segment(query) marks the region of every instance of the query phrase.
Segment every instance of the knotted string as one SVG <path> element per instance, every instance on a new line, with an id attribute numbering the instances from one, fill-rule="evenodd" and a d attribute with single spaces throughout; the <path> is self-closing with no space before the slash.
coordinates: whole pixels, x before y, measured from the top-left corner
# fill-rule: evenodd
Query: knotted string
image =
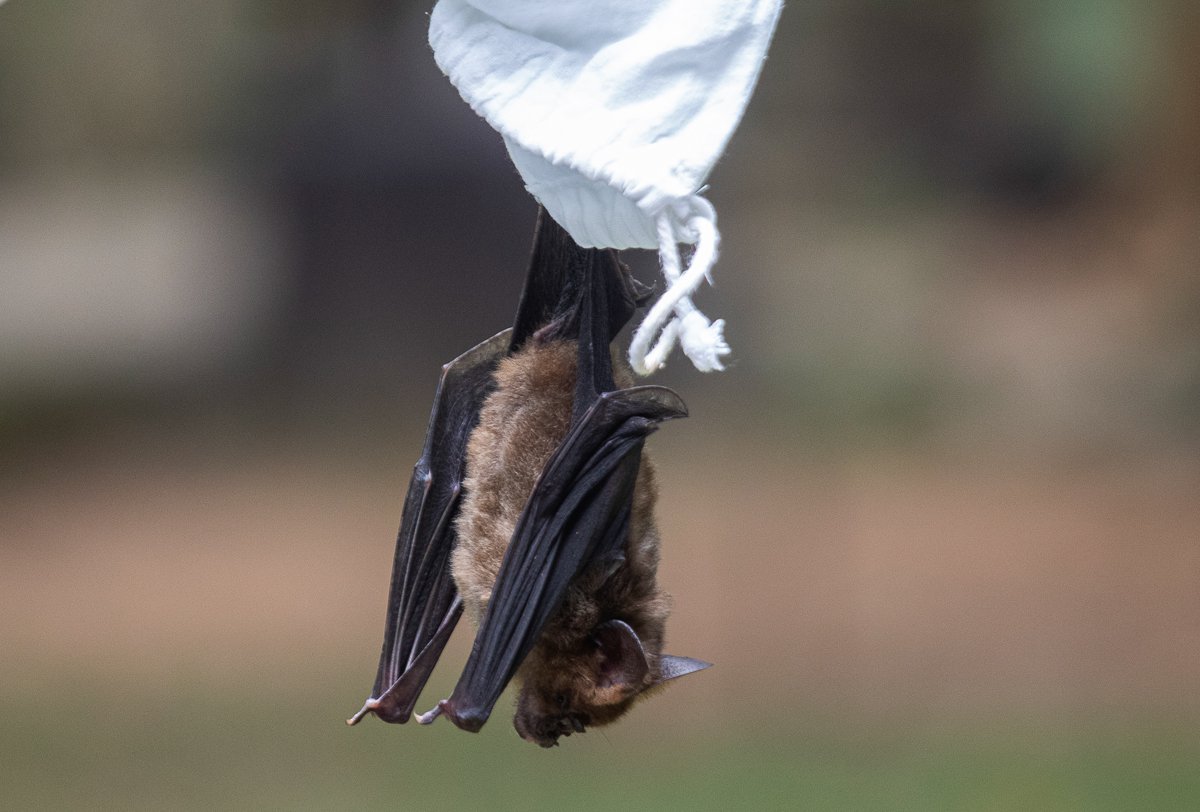
<path id="1" fill-rule="evenodd" d="M 656 217 L 660 262 L 668 288 L 650 309 L 633 336 L 629 354 L 631 365 L 638 374 L 648 375 L 661 368 L 678 341 L 697 370 L 704 372 L 725 369 L 720 359 L 731 351 L 723 336 L 724 319 L 711 322 L 695 306 L 690 298 L 705 278 L 712 285 L 711 270 L 717 260 L 719 240 L 715 209 L 707 200 L 697 194 L 667 206 Z M 683 271 L 678 243 L 695 245 L 689 266 Z M 650 344 L 657 334 L 658 338 L 652 349 Z"/>

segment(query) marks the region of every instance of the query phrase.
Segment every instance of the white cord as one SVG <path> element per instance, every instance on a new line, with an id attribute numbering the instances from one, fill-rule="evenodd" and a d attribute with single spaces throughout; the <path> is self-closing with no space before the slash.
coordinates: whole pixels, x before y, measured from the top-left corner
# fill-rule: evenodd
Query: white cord
<path id="1" fill-rule="evenodd" d="M 720 359 L 731 351 L 723 336 L 724 320 L 709 321 L 695 306 L 690 298 L 705 278 L 712 284 L 711 271 L 718 257 L 719 235 L 716 225 L 716 213 L 711 203 L 697 194 L 676 202 L 661 211 L 656 219 L 660 261 L 668 288 L 650 309 L 633 336 L 629 356 L 632 367 L 639 375 L 648 375 L 662 367 L 677 341 L 698 371 L 706 372 L 725 369 Z M 680 242 L 696 245 L 690 263 L 683 272 L 678 246 Z M 659 338 L 651 349 L 651 342 L 657 334 Z"/>

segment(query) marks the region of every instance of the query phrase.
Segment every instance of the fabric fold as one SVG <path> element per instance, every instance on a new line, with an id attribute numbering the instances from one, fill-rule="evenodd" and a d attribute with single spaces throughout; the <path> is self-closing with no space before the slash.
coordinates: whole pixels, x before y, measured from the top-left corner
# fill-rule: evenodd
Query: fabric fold
<path id="1" fill-rule="evenodd" d="M 430 40 L 437 63 L 472 108 L 500 133 L 529 191 L 581 246 L 658 249 L 663 259 L 675 327 L 666 331 L 666 318 L 646 332 L 664 331 L 655 351 L 678 338 L 699 369 L 721 369 L 720 357 L 727 353 L 718 323 L 708 323 L 689 299 L 716 260 L 716 217 L 701 193 L 704 182 L 738 124 L 759 75 L 782 4 L 776 0 L 439 0 L 431 15 Z M 680 243 L 694 245 L 709 264 L 697 274 L 678 268 L 672 280 L 668 266 Z M 646 375 L 664 361 L 669 348 L 646 361 L 646 351 L 631 359 L 638 371 Z M 696 217 L 704 218 L 712 227 L 695 229 Z M 711 245 L 699 242 L 711 230 Z"/>

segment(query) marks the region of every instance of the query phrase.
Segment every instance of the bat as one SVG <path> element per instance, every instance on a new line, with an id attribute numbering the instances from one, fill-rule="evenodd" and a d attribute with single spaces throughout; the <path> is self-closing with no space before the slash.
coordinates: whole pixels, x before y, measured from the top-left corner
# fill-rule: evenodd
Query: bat
<path id="1" fill-rule="evenodd" d="M 514 325 L 443 366 L 424 446 L 405 499 L 395 555 L 380 664 L 370 698 L 347 723 L 355 724 L 369 713 L 389 723 L 407 723 L 423 688 L 464 610 L 478 626 L 473 646 L 454 692 L 416 720 L 425 725 L 443 714 L 462 730 L 480 731 L 505 687 L 515 678 L 520 687 L 513 724 L 521 737 L 545 747 L 557 744 L 559 737 L 615 721 L 651 689 L 669 680 L 710 666 L 708 662 L 661 653 L 670 599 L 656 584 L 660 539 L 653 515 L 656 490 L 653 469 L 643 454 L 644 441 L 660 422 L 686 416 L 684 402 L 671 390 L 658 386 L 633 386 L 630 370 L 611 351 L 611 342 L 648 294 L 610 250 L 582 249 L 544 211 L 540 212 L 529 269 Z"/>

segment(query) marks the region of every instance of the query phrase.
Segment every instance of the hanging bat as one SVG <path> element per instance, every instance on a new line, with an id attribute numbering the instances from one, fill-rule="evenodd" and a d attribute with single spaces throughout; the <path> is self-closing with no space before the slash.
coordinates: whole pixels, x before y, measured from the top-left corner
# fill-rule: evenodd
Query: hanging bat
<path id="1" fill-rule="evenodd" d="M 611 342 L 647 294 L 610 250 L 582 249 L 543 210 L 514 327 L 483 342 L 443 367 L 424 447 L 406 497 L 396 549 L 381 659 L 371 696 L 349 725 L 372 713 L 386 722 L 405 723 L 464 609 L 479 626 L 472 649 L 453 694 L 416 720 L 426 725 L 442 714 L 463 730 L 479 731 L 510 679 L 521 684 L 514 724 L 521 737 L 548 748 L 562 736 L 616 720 L 652 687 L 710 664 L 661 653 L 670 598 L 656 584 L 660 537 L 654 522 L 655 475 L 642 453 L 645 438 L 660 421 L 686 416 L 685 405 L 673 391 L 659 386 L 631 387 L 631 373 L 610 351 Z"/>

